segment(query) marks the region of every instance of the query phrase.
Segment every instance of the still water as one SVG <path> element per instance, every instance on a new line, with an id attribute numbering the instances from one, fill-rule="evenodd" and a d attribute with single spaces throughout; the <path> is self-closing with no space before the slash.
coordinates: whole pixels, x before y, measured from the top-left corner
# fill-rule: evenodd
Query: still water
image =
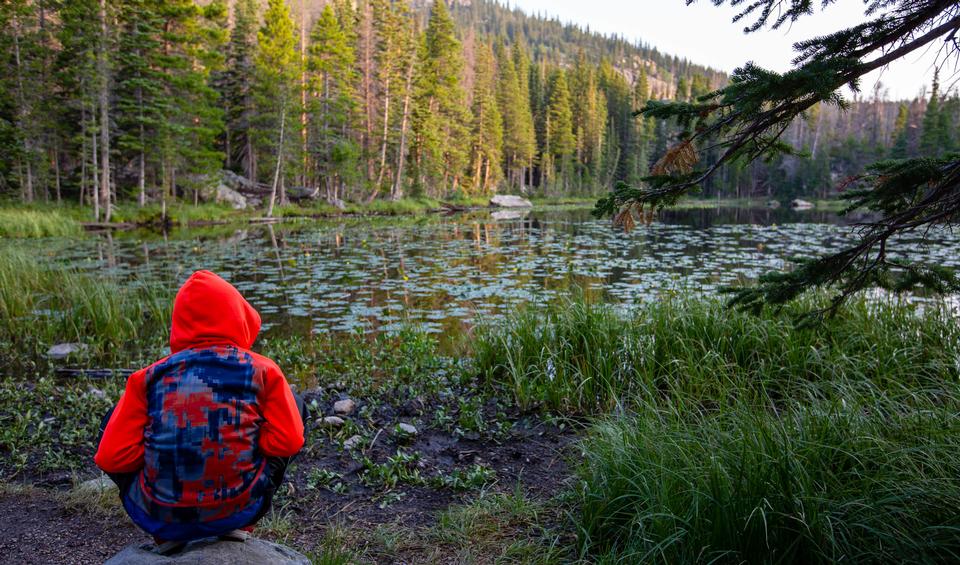
<path id="1" fill-rule="evenodd" d="M 139 233 L 104 235 L 77 240 L 42 240 L 17 243 L 53 260 L 105 276 L 142 279 L 175 289 L 194 269 L 213 270 L 237 286 L 262 314 L 268 333 L 390 330 L 410 321 L 434 332 L 455 332 L 481 318 L 496 317 L 527 301 L 545 301 L 576 288 L 626 306 L 656 299 L 668 292 L 714 293 L 722 286 L 750 281 L 766 270 L 782 268 L 788 256 L 811 256 L 835 249 L 850 235 L 849 220 L 825 212 L 753 209 L 699 209 L 663 211 L 650 223 L 627 233 L 591 216 L 588 210 L 536 210 L 524 213 L 478 213 L 422 219 L 395 219 L 332 221 L 180 231 L 165 236 Z M 930 236 L 934 245 L 919 245 L 920 237 L 903 239 L 895 247 L 937 264 L 960 267 L 960 234 L 944 229 Z"/>

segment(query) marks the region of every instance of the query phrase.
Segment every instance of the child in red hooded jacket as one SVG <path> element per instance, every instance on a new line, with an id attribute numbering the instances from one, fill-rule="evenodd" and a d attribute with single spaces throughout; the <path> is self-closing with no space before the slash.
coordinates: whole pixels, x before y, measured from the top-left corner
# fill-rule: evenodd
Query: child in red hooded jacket
<path id="1" fill-rule="evenodd" d="M 94 462 L 118 484 L 124 508 L 135 523 L 162 543 L 229 535 L 236 530 L 249 529 L 268 510 L 274 492 L 281 483 L 288 462 L 303 446 L 305 408 L 274 361 L 250 351 L 261 326 L 260 316 L 232 285 L 209 271 L 197 271 L 181 287 L 174 302 L 170 343 L 171 355 L 129 376 L 121 400 L 108 416 Z"/>

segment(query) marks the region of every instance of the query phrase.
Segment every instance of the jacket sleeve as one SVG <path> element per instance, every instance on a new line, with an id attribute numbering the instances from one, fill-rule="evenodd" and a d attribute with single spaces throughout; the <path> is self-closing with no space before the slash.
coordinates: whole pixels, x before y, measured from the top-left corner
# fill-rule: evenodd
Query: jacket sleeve
<path id="1" fill-rule="evenodd" d="M 148 417 L 145 378 L 146 370 L 141 370 L 134 373 L 128 378 L 125 389 L 106 426 L 94 459 L 97 466 L 104 471 L 110 473 L 126 473 L 138 471 L 143 467 L 144 453 L 144 432 L 148 422 Z"/>
<path id="2" fill-rule="evenodd" d="M 257 398 L 265 421 L 260 427 L 259 448 L 263 455 L 277 457 L 289 457 L 299 452 L 304 443 L 304 429 L 303 422 L 292 391 L 283 373 L 271 362 L 265 374 L 264 385 Z"/>

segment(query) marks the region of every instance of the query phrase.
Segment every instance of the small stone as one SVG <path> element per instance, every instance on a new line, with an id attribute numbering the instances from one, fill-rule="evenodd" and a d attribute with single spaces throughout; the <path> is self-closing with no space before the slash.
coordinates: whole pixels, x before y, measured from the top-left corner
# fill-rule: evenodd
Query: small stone
<path id="1" fill-rule="evenodd" d="M 48 357 L 55 360 L 62 360 L 75 353 L 79 353 L 86 350 L 88 346 L 82 343 L 62 343 L 54 345 L 48 349 L 47 356 Z"/>
<path id="2" fill-rule="evenodd" d="M 116 485 L 107 475 L 101 474 L 101 476 L 83 482 L 77 485 L 75 490 L 80 493 L 99 494 L 117 489 Z"/>
<path id="3" fill-rule="evenodd" d="M 334 428 L 339 428 L 343 426 L 345 422 L 343 419 L 337 416 L 330 416 L 323 418 L 322 423 L 324 426 Z"/>
<path id="4" fill-rule="evenodd" d="M 156 565 L 195 564 L 202 563 L 206 565 L 310 565 L 309 558 L 285 546 L 254 538 L 241 542 L 220 540 L 208 538 L 191 542 L 179 552 L 169 556 L 156 554 L 156 547 L 152 544 L 136 544 L 129 546 L 106 562 L 107 565 Z"/>
<path id="5" fill-rule="evenodd" d="M 408 436 L 414 436 L 418 434 L 418 431 L 416 427 L 410 424 L 406 423 L 399 423 L 397 428 L 401 435 Z"/>
<path id="6" fill-rule="evenodd" d="M 333 407 L 334 413 L 340 416 L 351 415 L 355 409 L 356 405 L 353 400 L 348 398 L 335 402 Z"/>
<path id="7" fill-rule="evenodd" d="M 357 448 L 363 439 L 360 435 L 354 435 L 344 441 L 343 446 L 344 450 L 352 450 Z"/>

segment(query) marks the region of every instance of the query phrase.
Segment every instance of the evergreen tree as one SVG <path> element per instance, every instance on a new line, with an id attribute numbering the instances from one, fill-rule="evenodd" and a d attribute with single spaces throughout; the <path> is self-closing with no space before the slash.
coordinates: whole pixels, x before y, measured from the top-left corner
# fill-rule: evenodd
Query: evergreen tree
<path id="1" fill-rule="evenodd" d="M 257 0 L 238 0 L 234 9 L 234 24 L 231 30 L 226 52 L 225 71 L 218 76 L 217 85 L 225 115 L 224 149 L 227 169 L 238 165 L 250 181 L 257 181 L 257 156 L 253 130 L 255 119 L 256 106 L 254 98 L 254 55 L 256 50 L 257 8 Z"/>
<path id="2" fill-rule="evenodd" d="M 297 52 L 296 30 L 289 10 L 284 0 L 269 0 L 261 28 L 258 32 L 258 46 L 254 58 L 254 93 L 257 109 L 256 137 L 260 153 L 272 157 L 266 161 L 271 169 L 271 193 L 266 215 L 271 216 L 278 197 L 281 203 L 285 203 L 284 176 L 291 165 L 296 166 L 297 161 L 295 137 L 290 130 L 295 125 L 295 117 L 299 115 L 298 102 L 299 58 Z"/>
<path id="3" fill-rule="evenodd" d="M 635 211 L 668 204 L 719 174 L 723 164 L 789 155 L 793 149 L 781 139 L 791 122 L 818 103 L 847 107 L 839 91 L 844 85 L 857 85 L 862 76 L 946 38 L 952 55 L 960 50 L 949 42 L 960 26 L 960 5 L 955 2 L 896 0 L 870 3 L 866 11 L 869 22 L 822 37 L 795 43 L 798 53 L 795 67 L 782 75 L 747 64 L 735 72 L 728 86 L 692 103 L 648 102 L 642 113 L 652 118 L 675 119 L 682 130 L 677 143 L 656 162 L 642 187 L 619 186 L 610 196 L 598 202 L 596 213 L 614 215 L 616 222 L 629 228 Z M 960 220 L 960 155 L 950 154 L 944 156 L 879 162 L 869 165 L 844 195 L 852 207 L 867 207 L 879 216 L 860 228 L 852 244 L 836 253 L 799 263 L 793 271 L 763 275 L 756 286 L 736 289 L 732 304 L 757 311 L 767 304 L 784 304 L 814 287 L 827 287 L 836 293 L 828 306 L 812 314 L 817 317 L 836 311 L 851 294 L 874 286 L 901 292 L 920 286 L 939 292 L 960 292 L 960 276 L 941 267 L 912 264 L 891 258 L 889 254 L 897 234 Z M 774 29 L 798 19 L 814 10 L 808 0 L 759 0 L 744 7 L 736 18 L 757 16 L 747 32 L 756 31 L 771 22 Z M 938 103 L 925 116 L 927 150 L 933 150 L 933 140 L 942 139 Z M 720 152 L 716 159 L 705 161 L 699 147 L 714 147 Z"/>
<path id="4" fill-rule="evenodd" d="M 444 1 L 434 2 L 420 49 L 419 73 L 416 90 L 416 100 L 413 115 L 413 129 L 415 138 L 414 161 L 418 185 L 439 196 L 446 190 L 456 191 L 469 157 L 468 151 L 461 141 L 468 138 L 467 129 L 469 117 L 460 77 L 463 67 L 460 41 L 456 38 L 454 26 Z"/>
<path id="5" fill-rule="evenodd" d="M 573 116 L 570 104 L 570 93 L 567 85 L 566 74 L 563 70 L 558 70 L 553 73 L 551 80 L 549 100 L 546 112 L 545 129 L 546 146 L 544 152 L 544 169 L 547 176 L 547 185 L 558 182 L 562 187 L 566 182 L 566 174 L 570 157 L 576 148 L 576 139 L 573 132 Z"/>
<path id="6" fill-rule="evenodd" d="M 357 106 L 355 89 L 355 52 L 329 3 L 321 13 L 311 32 L 307 63 L 309 91 L 312 93 L 308 103 L 309 129 L 309 162 L 312 175 L 325 189 L 328 202 L 337 202 L 342 199 L 344 182 L 355 178 L 359 157 L 359 150 L 351 137 Z"/>
<path id="7" fill-rule="evenodd" d="M 497 101 L 494 55 L 490 45 L 482 44 L 478 46 L 474 69 L 474 78 L 472 107 L 473 121 L 471 132 L 471 173 L 473 194 L 490 193 L 499 181 L 502 174 L 501 166 L 503 139 L 503 124 Z"/>

